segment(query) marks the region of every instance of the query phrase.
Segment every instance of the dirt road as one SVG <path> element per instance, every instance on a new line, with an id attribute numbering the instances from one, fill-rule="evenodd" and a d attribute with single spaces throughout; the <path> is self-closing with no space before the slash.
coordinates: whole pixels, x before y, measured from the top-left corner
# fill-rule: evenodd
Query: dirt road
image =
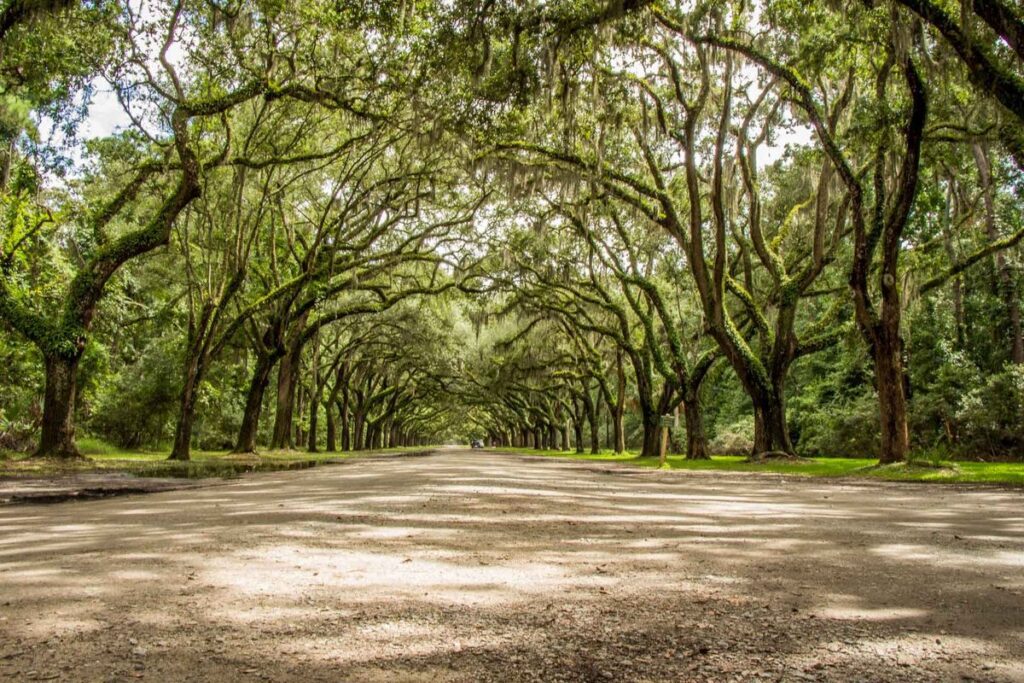
<path id="1" fill-rule="evenodd" d="M 844 484 L 774 477 L 645 471 L 464 451 L 443 451 L 438 454 L 243 478 L 215 487 L 85 502 L 0 507 L 0 678 L 15 680 L 351 680 L 355 681 L 600 680 L 949 680 L 1024 681 L 1024 494 L 1009 491 L 887 484 Z"/>

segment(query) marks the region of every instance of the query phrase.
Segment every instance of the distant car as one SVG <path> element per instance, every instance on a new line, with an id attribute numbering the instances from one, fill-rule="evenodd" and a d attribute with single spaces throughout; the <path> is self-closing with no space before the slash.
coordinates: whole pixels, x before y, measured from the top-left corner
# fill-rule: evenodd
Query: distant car
<path id="1" fill-rule="evenodd" d="M 471 442 L 471 448 L 478 449 L 483 448 L 484 444 L 482 440 L 476 439 Z"/>

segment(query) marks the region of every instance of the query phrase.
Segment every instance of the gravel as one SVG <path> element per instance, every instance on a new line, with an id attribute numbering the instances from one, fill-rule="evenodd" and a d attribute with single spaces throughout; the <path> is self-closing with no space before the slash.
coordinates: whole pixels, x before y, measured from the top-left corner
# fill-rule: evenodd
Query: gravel
<path id="1" fill-rule="evenodd" d="M 693 681 L 1024 681 L 1024 495 L 1017 491 L 906 484 L 852 484 L 771 476 L 634 470 L 451 449 L 430 457 L 360 462 L 342 467 L 248 476 L 219 486 L 99 500 L 0 507 L 0 678 L 12 680 Z"/>

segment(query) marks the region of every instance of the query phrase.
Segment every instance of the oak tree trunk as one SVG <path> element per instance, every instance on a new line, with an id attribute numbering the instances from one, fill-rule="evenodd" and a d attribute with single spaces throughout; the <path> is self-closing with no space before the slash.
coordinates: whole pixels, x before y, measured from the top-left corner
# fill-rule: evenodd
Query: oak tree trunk
<path id="1" fill-rule="evenodd" d="M 197 394 L 197 379 L 194 365 L 190 365 L 186 373 L 186 380 L 182 391 L 172 450 L 169 459 L 180 461 L 189 461 Z"/>
<path id="2" fill-rule="evenodd" d="M 297 385 L 298 361 L 299 349 L 291 348 L 281 359 L 278 369 L 276 407 L 273 431 L 270 445 L 271 449 L 291 449 L 294 443 L 292 439 L 294 419 L 294 411 Z"/>
<path id="3" fill-rule="evenodd" d="M 326 434 L 326 452 L 335 452 L 337 449 L 337 429 L 336 420 L 334 414 L 334 402 L 330 401 L 325 406 Z"/>
<path id="4" fill-rule="evenodd" d="M 695 396 L 684 397 L 683 407 L 687 437 L 687 458 L 694 460 L 710 460 L 710 455 L 707 444 L 707 438 L 704 425 L 702 408 L 699 399 Z"/>
<path id="5" fill-rule="evenodd" d="M 342 451 L 347 452 L 351 450 L 351 442 L 352 444 L 351 433 L 350 398 L 348 389 L 346 386 L 342 391 L 342 398 L 340 410 L 341 430 Z"/>
<path id="6" fill-rule="evenodd" d="M 270 375 L 277 358 L 276 354 L 260 354 L 257 358 L 256 366 L 253 373 L 248 391 L 242 422 L 234 450 L 239 453 L 251 453 L 256 451 L 256 440 L 264 395 L 269 383 Z"/>
<path id="7" fill-rule="evenodd" d="M 654 410 L 642 410 L 643 439 L 642 443 L 641 456 L 657 456 L 659 453 L 660 445 L 659 436 L 660 438 L 659 416 Z"/>
<path id="8" fill-rule="evenodd" d="M 879 456 L 879 464 L 897 463 L 905 461 L 910 453 L 907 408 L 905 389 L 905 376 L 902 358 L 902 343 L 898 335 L 893 336 L 883 329 L 873 350 L 879 407 L 881 430 L 881 450 Z"/>
<path id="9" fill-rule="evenodd" d="M 75 444 L 74 435 L 74 414 L 77 384 L 77 370 L 80 357 L 80 353 L 71 358 L 55 355 L 45 357 L 45 387 L 42 430 L 40 444 L 34 455 L 38 457 L 48 457 L 70 459 L 82 457 Z"/>

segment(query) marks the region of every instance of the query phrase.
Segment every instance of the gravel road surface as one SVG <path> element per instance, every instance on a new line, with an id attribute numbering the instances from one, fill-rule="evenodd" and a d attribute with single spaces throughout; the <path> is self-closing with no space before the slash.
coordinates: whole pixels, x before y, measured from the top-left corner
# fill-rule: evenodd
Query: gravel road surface
<path id="1" fill-rule="evenodd" d="M 905 484 L 866 484 L 760 475 L 643 471 L 611 466 L 452 449 L 424 457 L 369 461 L 300 471 L 248 476 L 219 486 L 90 501 L 0 506 L 0 680 L 290 681 L 802 681 L 1024 681 L 1024 492 Z"/>

